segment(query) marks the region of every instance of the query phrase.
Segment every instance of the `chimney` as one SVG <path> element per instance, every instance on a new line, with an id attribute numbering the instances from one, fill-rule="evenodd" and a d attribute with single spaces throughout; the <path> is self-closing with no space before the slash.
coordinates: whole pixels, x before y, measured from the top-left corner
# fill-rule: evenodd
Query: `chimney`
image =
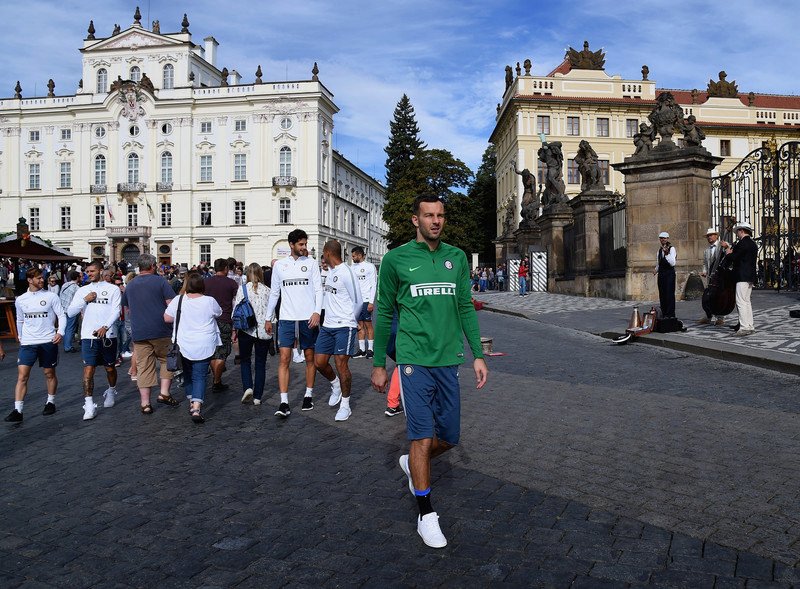
<path id="1" fill-rule="evenodd" d="M 209 36 L 204 39 L 205 47 L 205 60 L 212 66 L 216 67 L 216 58 L 217 48 L 219 44 L 213 36 Z"/>
<path id="2" fill-rule="evenodd" d="M 239 85 L 241 82 L 241 75 L 235 70 L 233 70 L 230 75 L 231 75 L 231 85 Z"/>

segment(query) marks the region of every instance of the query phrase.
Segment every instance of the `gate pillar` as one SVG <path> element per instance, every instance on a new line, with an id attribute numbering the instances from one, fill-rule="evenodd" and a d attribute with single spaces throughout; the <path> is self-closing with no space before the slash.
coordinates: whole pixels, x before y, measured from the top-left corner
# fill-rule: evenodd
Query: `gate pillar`
<path id="1" fill-rule="evenodd" d="M 670 241 L 677 251 L 676 278 L 676 298 L 680 300 L 690 272 L 700 272 L 702 268 L 703 251 L 707 245 L 705 235 L 711 215 L 712 188 L 711 183 L 711 171 L 724 160 L 712 155 L 700 146 L 662 151 L 654 150 L 644 156 L 625 158 L 624 162 L 611 165 L 625 175 L 627 254 L 625 293 L 626 300 L 658 300 L 657 279 L 653 274 L 659 246 L 658 233 L 666 230 L 670 235 Z"/>

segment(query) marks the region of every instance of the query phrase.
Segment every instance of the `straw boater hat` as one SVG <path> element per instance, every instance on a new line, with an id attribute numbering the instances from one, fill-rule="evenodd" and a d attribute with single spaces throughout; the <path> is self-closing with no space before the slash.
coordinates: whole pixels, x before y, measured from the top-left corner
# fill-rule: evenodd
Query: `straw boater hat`
<path id="1" fill-rule="evenodd" d="M 753 233 L 753 228 L 751 224 L 747 222 L 740 222 L 733 227 L 733 230 L 736 231 L 740 229 L 744 230 L 748 233 L 751 234 Z"/>
<path id="2" fill-rule="evenodd" d="M 664 231 L 657 236 L 660 238 L 669 238 L 669 236 L 668 232 Z"/>
<path id="3" fill-rule="evenodd" d="M 708 229 L 705 235 L 707 236 L 712 234 L 717 235 L 719 235 L 719 233 L 716 229 L 712 228 L 708 228 Z"/>

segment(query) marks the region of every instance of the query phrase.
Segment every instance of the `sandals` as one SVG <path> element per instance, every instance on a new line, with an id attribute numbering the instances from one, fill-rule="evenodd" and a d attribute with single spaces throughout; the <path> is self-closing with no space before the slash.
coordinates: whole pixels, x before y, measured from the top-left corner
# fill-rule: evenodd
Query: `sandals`
<path id="1" fill-rule="evenodd" d="M 147 414 L 145 415 L 153 414 L 154 411 L 152 405 L 148 404 L 149 405 L 142 406 L 141 409 L 142 414 Z"/>
<path id="2" fill-rule="evenodd" d="M 191 418 L 193 422 L 197 424 L 202 423 L 205 421 L 203 415 L 202 417 L 200 409 L 192 409 L 190 413 Z"/>
<path id="3" fill-rule="evenodd" d="M 171 407 L 177 407 L 180 403 L 174 397 L 170 396 L 164 396 L 160 395 L 156 398 L 158 403 L 167 405 Z"/>

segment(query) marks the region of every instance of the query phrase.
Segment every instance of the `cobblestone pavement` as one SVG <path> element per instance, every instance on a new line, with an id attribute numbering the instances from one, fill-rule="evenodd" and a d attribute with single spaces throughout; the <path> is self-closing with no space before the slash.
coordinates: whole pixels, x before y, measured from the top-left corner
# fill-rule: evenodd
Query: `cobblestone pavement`
<path id="1" fill-rule="evenodd" d="M 517 293 L 509 292 L 490 292 L 474 293 L 474 297 L 508 309 L 518 310 L 526 314 L 571 313 L 578 311 L 584 311 L 610 309 L 631 308 L 630 302 L 597 297 L 581 297 L 543 292 L 533 292 L 523 297 Z"/>
<path id="2" fill-rule="evenodd" d="M 41 370 L 35 369 L 23 424 L 0 426 L 0 587 L 68 587 L 475 586 L 580 587 L 800 587 L 800 401 L 796 395 L 799 378 L 725 363 L 710 364 L 691 355 L 643 346 L 614 347 L 596 336 L 498 314 L 480 313 L 482 330 L 506 356 L 490 358 L 491 383 L 476 393 L 470 369 L 462 368 L 463 444 L 434 462 L 433 501 L 450 544 L 443 550 L 426 549 L 414 532 L 415 506 L 396 460 L 406 446 L 402 417 L 384 417 L 384 398 L 369 389 L 369 362 L 354 359 L 353 417 L 335 424 L 324 386 L 317 386 L 315 410 L 299 412 L 300 366 L 293 367 L 293 414 L 286 422 L 275 419 L 274 359 L 269 360 L 267 402 L 260 407 L 240 405 L 238 371 L 229 361 L 230 392 L 211 395 L 204 425 L 191 424 L 185 408 L 158 408 L 153 416 L 140 415 L 134 386 L 123 377 L 119 403 L 90 422 L 81 422 L 80 361 L 74 354 L 61 357 L 59 411 L 51 418 L 38 415 L 43 401 Z M 4 403 L 9 411 L 15 370 L 12 353 L 0 366 Z"/>

